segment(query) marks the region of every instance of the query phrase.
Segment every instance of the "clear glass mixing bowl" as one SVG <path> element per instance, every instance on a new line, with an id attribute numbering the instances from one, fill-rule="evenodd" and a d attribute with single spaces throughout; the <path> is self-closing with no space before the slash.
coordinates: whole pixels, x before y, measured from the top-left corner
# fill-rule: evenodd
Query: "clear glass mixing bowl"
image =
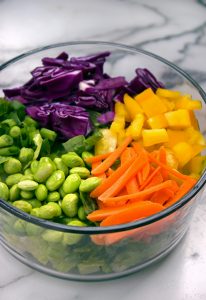
<path id="1" fill-rule="evenodd" d="M 0 199 L 0 242 L 11 254 L 24 263 L 38 270 L 57 277 L 72 280 L 95 281 L 112 279 L 130 274 L 160 259 L 170 252 L 182 239 L 188 228 L 195 208 L 202 193 L 206 178 L 206 171 L 202 176 L 193 189 L 177 203 L 161 212 L 150 217 L 132 223 L 108 227 L 73 227 L 36 218 L 21 211 Z M 201 132 L 206 135 L 206 124 L 205 120 L 206 114 L 206 95 L 199 85 L 185 72 L 164 59 L 148 52 L 131 47 L 112 43 L 93 42 L 71 42 L 52 45 L 33 50 L 19 56 L 7 62 L 0 66 L 0 97 L 3 88 L 11 88 L 22 84 L 29 79 L 29 73 L 32 69 L 41 64 L 41 57 L 54 57 L 64 50 L 71 56 L 80 56 L 103 51 L 111 51 L 110 55 L 105 66 L 105 71 L 113 76 L 123 75 L 129 80 L 133 78 L 136 67 L 148 68 L 158 79 L 164 83 L 166 88 L 178 90 L 191 95 L 193 98 L 202 100 L 203 109 L 196 114 L 200 125 Z"/>

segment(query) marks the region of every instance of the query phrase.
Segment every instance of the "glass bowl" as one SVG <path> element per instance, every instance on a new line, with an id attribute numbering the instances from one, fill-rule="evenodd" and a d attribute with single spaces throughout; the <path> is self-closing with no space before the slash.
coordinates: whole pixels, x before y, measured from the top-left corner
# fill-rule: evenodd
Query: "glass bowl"
<path id="1" fill-rule="evenodd" d="M 113 279 L 133 273 L 157 261 L 169 253 L 178 244 L 185 234 L 191 221 L 194 210 L 202 193 L 206 178 L 206 172 L 204 172 L 200 179 L 191 191 L 175 204 L 161 212 L 150 217 L 126 224 L 108 227 L 73 227 L 39 219 L 21 211 L 0 199 L 0 242 L 9 252 L 19 260 L 33 268 L 51 275 L 61 278 L 73 280 L 94 281 Z M 206 95 L 199 85 L 185 72 L 166 60 L 151 53 L 128 46 L 113 43 L 93 42 L 70 42 L 52 45 L 32 50 L 13 59 L 0 66 L 0 94 L 3 88 L 9 88 L 23 84 L 29 79 L 29 72 L 41 63 L 41 58 L 46 56 L 54 57 L 64 50 L 71 56 L 80 56 L 103 51 L 111 51 L 110 55 L 105 66 L 105 71 L 113 76 L 123 75 L 129 80 L 133 78 L 137 67 L 148 68 L 158 79 L 164 83 L 166 88 L 179 90 L 184 93 L 191 94 L 193 98 L 202 100 L 203 109 L 196 114 L 200 125 L 201 132 L 206 135 L 206 124 L 205 120 L 206 114 Z"/>

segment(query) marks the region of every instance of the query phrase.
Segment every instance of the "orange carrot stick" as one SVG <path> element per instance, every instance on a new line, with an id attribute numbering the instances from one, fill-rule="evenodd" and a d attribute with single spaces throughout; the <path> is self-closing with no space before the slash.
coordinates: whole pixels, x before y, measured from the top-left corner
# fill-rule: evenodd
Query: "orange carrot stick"
<path id="1" fill-rule="evenodd" d="M 132 159 L 126 162 L 117 169 L 106 179 L 95 189 L 91 192 L 90 196 L 93 198 L 97 198 L 98 197 L 111 186 L 118 180 L 120 176 L 122 176 L 129 167 L 133 161 L 133 157 Z"/>
<path id="2" fill-rule="evenodd" d="M 92 166 L 92 171 L 94 169 L 101 164 L 101 161 L 95 161 L 97 162 L 93 162 L 91 168 Z M 104 179 L 106 178 L 106 174 L 104 173 L 100 173 L 102 174 L 97 175 L 97 177 Z"/>
<path id="3" fill-rule="evenodd" d="M 85 161 L 89 163 L 93 163 L 101 161 L 107 158 L 112 152 L 107 152 L 109 153 L 106 153 L 98 155 L 91 157 L 86 158 Z"/>
<path id="4" fill-rule="evenodd" d="M 165 207 L 168 207 L 174 204 L 175 203 L 188 193 L 191 188 L 195 185 L 197 181 L 194 179 L 190 178 L 190 179 L 184 182 L 183 182 L 178 191 L 174 197 L 173 199 L 166 203 Z"/>
<path id="5" fill-rule="evenodd" d="M 154 203 L 149 201 L 145 201 L 138 206 L 137 204 L 136 207 L 128 207 L 123 210 L 125 211 L 122 211 L 114 215 L 111 215 L 104 219 L 100 224 L 100 226 L 109 226 L 121 224 L 131 222 L 137 220 L 141 218 L 147 217 L 156 213 L 159 212 L 164 209 L 164 208 L 165 207 L 158 203 Z"/>
<path id="6" fill-rule="evenodd" d="M 160 171 L 161 167 L 158 167 L 155 169 L 154 170 L 150 175 L 140 187 L 140 190 L 144 190 L 145 188 L 149 183 L 156 175 L 159 171 Z"/>
<path id="7" fill-rule="evenodd" d="M 159 158 L 160 162 L 166 165 L 167 165 L 166 152 L 165 148 L 164 147 L 160 147 L 159 154 Z M 168 170 L 162 168 L 161 171 L 162 175 L 164 180 L 167 180 L 168 178 Z"/>
<path id="8" fill-rule="evenodd" d="M 101 197 L 101 200 L 99 196 L 99 199 L 102 201 L 106 203 L 112 201 L 113 203 L 113 201 L 118 203 L 118 201 L 125 200 L 133 199 L 137 198 L 141 198 L 144 197 L 149 196 L 153 193 L 160 190 L 167 188 L 172 188 L 173 186 L 173 180 L 168 180 L 164 182 L 157 185 L 144 190 L 136 193 L 134 194 L 127 195 L 123 196 L 113 197 Z"/>
<path id="9" fill-rule="evenodd" d="M 186 180 L 191 179 L 191 177 L 183 174 L 160 162 L 156 159 L 155 160 L 154 156 L 149 154 L 149 157 L 151 160 L 152 161 L 156 164 L 160 166 L 164 169 L 168 171 L 168 172 L 172 174 L 176 177 L 182 180 Z"/>
<path id="10" fill-rule="evenodd" d="M 164 203 L 174 197 L 174 192 L 172 190 L 168 189 L 163 189 L 165 190 L 158 191 L 154 193 L 150 199 L 153 202 L 158 203 L 164 205 Z"/>
<path id="11" fill-rule="evenodd" d="M 117 195 L 121 189 L 125 186 L 128 181 L 138 173 L 138 172 L 144 165 L 145 164 L 144 153 L 141 153 L 133 162 L 121 177 L 109 188 L 102 194 L 100 195 L 99 199 L 106 198 Z"/>
<path id="12" fill-rule="evenodd" d="M 109 177 L 111 175 L 115 172 L 112 168 L 109 168 L 107 172 L 107 176 Z"/>
<path id="13" fill-rule="evenodd" d="M 132 138 L 131 137 L 127 137 L 121 145 L 105 159 L 98 167 L 91 171 L 92 175 L 97 175 L 105 172 L 110 167 L 111 167 L 114 162 L 119 158 L 121 154 L 124 150 L 129 144 L 132 140 Z"/>

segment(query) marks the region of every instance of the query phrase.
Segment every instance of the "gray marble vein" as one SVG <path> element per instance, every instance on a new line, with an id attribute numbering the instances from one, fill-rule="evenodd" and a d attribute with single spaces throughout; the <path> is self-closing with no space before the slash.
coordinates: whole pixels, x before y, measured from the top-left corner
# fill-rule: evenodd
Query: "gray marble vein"
<path id="1" fill-rule="evenodd" d="M 186 71 L 206 90 L 206 0 L 105 0 L 35 0 L 0 0 L 0 65 L 15 56 L 34 48 L 53 43 L 76 40 L 96 40 L 117 42 L 130 45 L 153 52 L 175 63 Z M 159 263 L 129 277 L 109 282 L 95 283 L 82 283 L 66 281 L 50 277 L 33 270 L 19 262 L 0 246 L 0 300 L 97 300 L 143 300 L 152 300 L 156 299 L 163 300 L 206 300 L 206 287 L 205 283 L 206 273 L 206 192 L 200 201 L 192 220 L 190 230 L 181 244 L 166 258 Z"/>

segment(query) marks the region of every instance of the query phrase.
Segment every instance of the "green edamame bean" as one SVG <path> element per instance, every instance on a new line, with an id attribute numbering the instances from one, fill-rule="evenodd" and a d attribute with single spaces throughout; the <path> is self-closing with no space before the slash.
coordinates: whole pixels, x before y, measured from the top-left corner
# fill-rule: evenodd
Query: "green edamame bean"
<path id="1" fill-rule="evenodd" d="M 50 193 L 49 192 L 47 199 L 48 202 L 56 202 L 60 200 L 60 196 L 59 192 L 55 191 Z"/>
<path id="2" fill-rule="evenodd" d="M 18 182 L 22 179 L 23 175 L 20 173 L 16 173 L 18 174 L 9 175 L 6 179 L 5 181 L 8 186 L 12 186 L 16 184 L 18 184 Z"/>
<path id="3" fill-rule="evenodd" d="M 40 131 L 40 133 L 42 137 L 47 139 L 53 142 L 54 142 L 57 136 L 56 132 L 53 131 L 49 129 L 45 128 L 41 128 Z"/>
<path id="4" fill-rule="evenodd" d="M 64 192 L 67 194 L 69 193 L 73 193 L 77 191 L 80 185 L 81 181 L 81 179 L 79 175 L 77 174 L 72 174 L 68 176 L 64 182 L 62 187 Z"/>
<path id="5" fill-rule="evenodd" d="M 30 117 L 29 116 L 25 116 L 24 122 L 22 122 L 26 125 L 27 125 L 31 127 L 32 126 L 36 128 L 38 128 L 39 125 L 37 121 L 36 121 Z"/>
<path id="6" fill-rule="evenodd" d="M 63 189 L 63 186 L 61 186 L 58 191 L 60 194 L 61 198 L 65 198 L 64 197 L 66 194 Z"/>
<path id="7" fill-rule="evenodd" d="M 21 190 L 28 191 L 32 191 L 36 189 L 37 189 L 38 185 L 38 183 L 32 180 L 22 180 L 24 181 L 20 181 L 18 184 L 18 186 Z"/>
<path id="8" fill-rule="evenodd" d="M 34 195 L 33 191 L 27 191 L 24 190 L 20 191 L 20 193 L 21 198 L 22 198 L 26 200 L 32 199 L 34 196 Z M 18 188 L 18 185 L 17 186 Z"/>
<path id="9" fill-rule="evenodd" d="M 83 151 L 85 152 L 82 152 L 82 158 L 86 165 L 90 167 L 92 165 L 85 160 L 88 158 L 93 157 L 93 154 L 87 151 Z"/>
<path id="10" fill-rule="evenodd" d="M 67 154 L 63 154 L 61 157 L 66 166 L 70 168 L 77 167 L 82 167 L 84 166 L 84 162 L 80 156 L 79 156 L 74 152 L 68 152 Z"/>
<path id="11" fill-rule="evenodd" d="M 9 133 L 12 138 L 16 138 L 20 136 L 21 132 L 21 130 L 19 126 L 14 126 L 10 129 Z"/>
<path id="12" fill-rule="evenodd" d="M 19 159 L 21 162 L 25 164 L 29 162 L 33 159 L 34 154 L 34 150 L 30 148 L 22 147 L 24 148 L 21 148 L 19 155 Z"/>
<path id="13" fill-rule="evenodd" d="M 13 138 L 10 136 L 6 134 L 2 135 L 0 137 L 0 148 L 2 148 L 10 146 L 13 144 Z"/>
<path id="14" fill-rule="evenodd" d="M 45 185 L 43 184 L 39 184 L 39 185 L 35 191 L 35 195 L 36 197 L 39 201 L 43 201 L 47 199 L 48 195 L 48 191 Z"/>
<path id="15" fill-rule="evenodd" d="M 13 204 L 14 206 L 23 211 L 27 213 L 30 213 L 32 209 L 32 205 L 26 201 L 22 200 L 16 200 L 18 201 L 14 201 Z"/>
<path id="16" fill-rule="evenodd" d="M 31 210 L 31 215 L 33 215 L 40 218 L 45 219 L 51 219 L 55 217 L 59 217 L 61 214 L 61 209 L 59 205 L 57 203 L 53 202 L 49 202 L 48 204 L 44 205 L 39 208 L 35 208 Z"/>
<path id="17" fill-rule="evenodd" d="M 50 191 L 54 191 L 58 189 L 63 183 L 65 180 L 65 176 L 64 172 L 60 170 L 57 170 L 53 172 L 51 176 L 47 179 L 46 184 L 47 189 Z"/>
<path id="18" fill-rule="evenodd" d="M 70 174 L 77 174 L 83 179 L 85 179 L 89 177 L 90 176 L 90 172 L 87 168 L 83 167 L 75 167 L 71 169 L 70 170 Z"/>
<path id="19" fill-rule="evenodd" d="M 88 178 L 81 182 L 80 187 L 79 185 L 79 190 L 82 192 L 90 192 L 96 188 L 101 182 L 101 179 L 97 177 L 92 177 Z"/>
<path id="20" fill-rule="evenodd" d="M 68 194 L 63 198 L 62 202 L 61 207 L 66 216 L 71 217 L 73 217 L 77 215 L 78 211 L 78 204 L 79 200 L 77 194 Z"/>
<path id="21" fill-rule="evenodd" d="M 23 175 L 20 181 L 27 180 L 34 180 L 34 178 L 33 174 L 26 174 L 28 175 Z"/>
<path id="22" fill-rule="evenodd" d="M 25 226 L 26 224 L 24 220 L 19 219 L 14 223 L 13 227 L 16 232 L 20 234 L 24 234 L 25 232 Z"/>
<path id="23" fill-rule="evenodd" d="M 45 230 L 42 235 L 42 237 L 45 241 L 53 243 L 58 243 L 62 241 L 63 236 L 63 232 L 51 230 Z"/>
<path id="24" fill-rule="evenodd" d="M 83 221 L 88 220 L 86 218 L 86 214 L 83 206 L 80 206 L 78 210 L 78 218 Z"/>
<path id="25" fill-rule="evenodd" d="M 57 157 L 58 158 L 54 158 L 54 162 L 56 166 L 57 169 L 63 171 L 65 175 L 66 176 L 67 176 L 69 172 L 68 168 L 65 164 L 62 159 Z"/>
<path id="26" fill-rule="evenodd" d="M 0 183 L 0 198 L 1 198 L 6 201 L 10 200 L 9 199 L 9 189 L 8 187 L 5 183 L 1 182 Z"/>
<path id="27" fill-rule="evenodd" d="M 4 169 L 5 173 L 6 173 L 10 175 L 15 174 L 20 172 L 22 168 L 21 162 L 17 159 L 12 157 L 8 159 L 4 164 Z"/>
<path id="28" fill-rule="evenodd" d="M 15 120 L 13 119 L 8 119 L 4 120 L 0 123 L 8 125 L 9 127 L 13 127 L 13 126 L 17 125 Z"/>
<path id="29" fill-rule="evenodd" d="M 24 171 L 24 175 L 33 175 L 33 174 L 30 168 L 29 168 Z"/>
<path id="30" fill-rule="evenodd" d="M 34 162 L 33 160 L 30 166 L 30 168 L 33 175 L 37 170 L 39 162 L 36 160 L 34 160 Z"/>
<path id="31" fill-rule="evenodd" d="M 31 236 L 40 235 L 43 230 L 41 227 L 34 224 L 30 223 L 27 222 L 25 228 L 27 235 Z"/>
<path id="32" fill-rule="evenodd" d="M 19 189 L 17 184 L 14 185 L 10 188 L 9 195 L 10 193 L 9 198 L 11 202 L 12 200 L 12 202 L 19 199 L 20 197 L 20 189 Z"/>
<path id="33" fill-rule="evenodd" d="M 42 206 L 42 205 L 41 201 L 40 201 L 36 199 L 32 199 L 28 200 L 25 200 L 32 205 L 32 208 L 38 208 Z"/>
<path id="34" fill-rule="evenodd" d="M 36 171 L 34 173 L 34 178 L 37 182 L 42 183 L 46 181 L 51 175 L 55 170 L 56 168 L 55 164 L 53 163 L 49 157 L 42 157 L 39 162 Z"/>
<path id="35" fill-rule="evenodd" d="M 0 148 L 0 156 L 9 156 L 18 155 L 19 151 L 19 148 L 15 146 L 12 146 L 8 147 Z"/>
<path id="36" fill-rule="evenodd" d="M 83 237 L 83 235 L 81 234 L 68 233 L 64 233 L 63 238 L 63 244 L 68 245 L 73 245 L 78 243 Z M 69 224 L 66 225 L 73 226 L 78 226 L 83 227 L 87 226 L 86 224 L 81 221 L 77 220 L 73 220 L 67 223 Z"/>

